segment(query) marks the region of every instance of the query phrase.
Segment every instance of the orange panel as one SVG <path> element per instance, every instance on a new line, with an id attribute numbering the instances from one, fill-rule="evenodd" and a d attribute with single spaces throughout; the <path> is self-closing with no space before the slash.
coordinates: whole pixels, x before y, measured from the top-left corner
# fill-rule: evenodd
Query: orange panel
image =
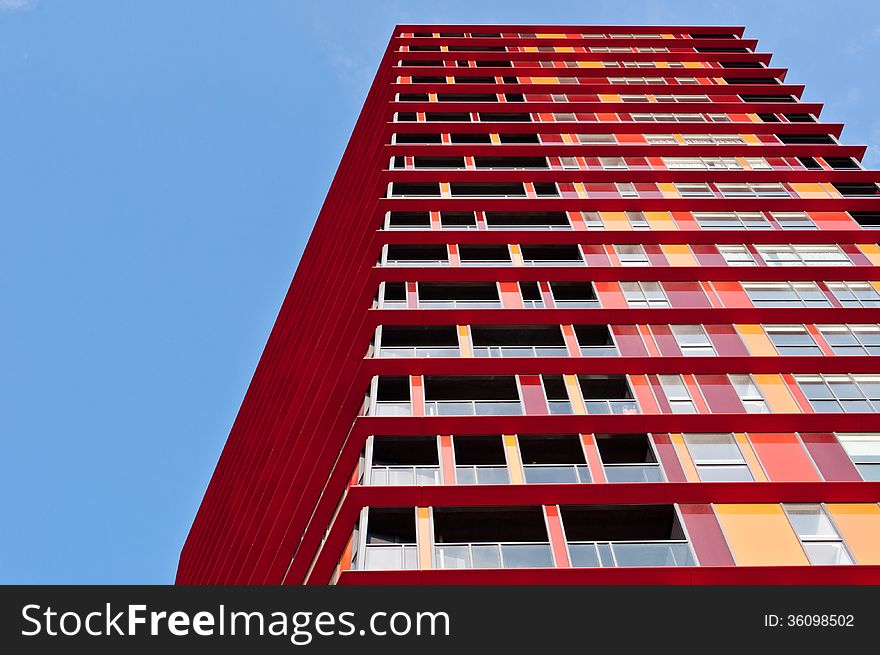
<path id="1" fill-rule="evenodd" d="M 776 504 L 724 504 L 713 506 L 737 565 L 748 566 L 808 565 L 808 561 L 801 545 L 780 505 Z"/>
<path id="2" fill-rule="evenodd" d="M 747 348 L 752 356 L 776 356 L 777 352 L 761 325 L 751 324 L 741 324 L 735 326 Z"/>
<path id="3" fill-rule="evenodd" d="M 771 481 L 817 481 L 821 479 L 803 447 L 795 434 L 775 433 L 750 433 L 749 438 L 761 462 Z"/>
<path id="4" fill-rule="evenodd" d="M 594 435 L 590 434 L 580 434 L 581 442 L 584 449 L 585 455 L 590 472 L 591 477 L 594 483 L 605 483 L 606 481 Z"/>
<path id="5" fill-rule="evenodd" d="M 880 507 L 876 504 L 829 504 L 827 507 L 841 535 L 844 539 L 858 564 L 869 564 L 876 565 L 880 564 Z"/>
<path id="6" fill-rule="evenodd" d="M 789 413 L 801 413 L 800 409 L 781 376 L 776 374 L 754 374 L 754 379 L 760 389 L 772 412 Z"/>
<path id="7" fill-rule="evenodd" d="M 420 569 L 432 569 L 432 536 L 431 531 L 430 508 L 426 507 L 416 507 L 417 533 L 417 537 Z"/>

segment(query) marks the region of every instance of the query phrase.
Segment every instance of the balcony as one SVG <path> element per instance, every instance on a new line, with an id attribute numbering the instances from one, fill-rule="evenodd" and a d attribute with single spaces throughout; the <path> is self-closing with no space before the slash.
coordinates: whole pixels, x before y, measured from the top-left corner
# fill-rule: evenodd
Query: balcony
<path id="1" fill-rule="evenodd" d="M 434 546 L 435 567 L 441 569 L 467 569 L 476 568 L 481 569 L 504 568 L 548 568 L 554 566 L 550 544 L 545 542 L 529 543 L 451 543 Z"/>
<path id="2" fill-rule="evenodd" d="M 648 435 L 644 434 L 596 434 L 595 438 L 607 482 L 616 483 L 663 482 L 665 478 Z"/>
<path id="3" fill-rule="evenodd" d="M 568 357 L 568 352 L 560 328 L 556 326 L 528 326 L 472 326 L 471 333 L 474 357 Z"/>
<path id="4" fill-rule="evenodd" d="M 447 309 L 456 308 L 463 309 L 486 308 L 501 308 L 502 304 L 496 284 L 492 283 L 420 283 L 418 287 L 419 299 L 418 305 L 420 309 Z"/>
<path id="5" fill-rule="evenodd" d="M 373 466 L 370 470 L 370 485 L 381 486 L 391 486 L 436 485 L 440 484 L 440 466 Z"/>
<path id="6" fill-rule="evenodd" d="M 523 411 L 521 402 L 512 400 L 507 401 L 497 400 L 444 400 L 440 401 L 425 401 L 425 412 L 427 416 L 451 416 L 474 415 L 522 415 Z"/>
<path id="7" fill-rule="evenodd" d="M 612 542 L 569 542 L 568 550 L 572 567 L 641 567 L 692 566 L 696 564 L 687 541 L 676 541 Z"/>
<path id="8" fill-rule="evenodd" d="M 438 358 L 459 357 L 458 336 L 454 326 L 383 326 L 381 330 L 380 345 L 377 351 L 377 356 L 383 358 Z"/>
<path id="9" fill-rule="evenodd" d="M 463 377 L 427 376 L 425 380 L 425 412 L 427 416 L 506 415 L 523 415 L 523 407 L 519 398 L 516 380 L 513 376 L 471 376 Z"/>
<path id="10" fill-rule="evenodd" d="M 579 435 L 550 435 L 518 435 L 518 443 L 523 467 L 524 479 L 527 484 L 565 484 L 590 483 L 592 480 Z"/>

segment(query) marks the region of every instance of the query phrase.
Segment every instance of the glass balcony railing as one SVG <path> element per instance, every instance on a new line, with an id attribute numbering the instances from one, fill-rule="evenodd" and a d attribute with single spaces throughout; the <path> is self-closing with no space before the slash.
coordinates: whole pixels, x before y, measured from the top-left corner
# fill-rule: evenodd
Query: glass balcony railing
<path id="1" fill-rule="evenodd" d="M 411 404 L 407 401 L 378 401 L 374 404 L 373 413 L 374 416 L 411 416 Z"/>
<path id="2" fill-rule="evenodd" d="M 541 309 L 545 308 L 545 304 L 544 304 L 543 300 L 523 300 L 523 307 L 527 309 Z"/>
<path id="3" fill-rule="evenodd" d="M 489 415 L 519 415 L 523 414 L 521 402 L 517 400 L 442 400 L 432 401 L 425 401 L 425 411 L 427 416 Z"/>
<path id="4" fill-rule="evenodd" d="M 687 541 L 617 541 L 615 542 L 569 542 L 568 547 L 572 567 L 651 567 L 692 566 L 696 564 Z"/>
<path id="5" fill-rule="evenodd" d="M 456 482 L 459 484 L 510 484 L 510 479 L 508 469 L 506 465 L 458 465 L 456 468 Z"/>
<path id="6" fill-rule="evenodd" d="M 548 407 L 550 415 L 569 415 L 574 414 L 573 406 L 569 400 L 548 400 Z"/>
<path id="7" fill-rule="evenodd" d="M 440 485 L 440 466 L 373 466 L 370 470 L 369 484 L 377 486 L 401 486 L 424 485 Z"/>
<path id="8" fill-rule="evenodd" d="M 435 567 L 443 569 L 492 568 L 545 568 L 554 567 L 550 543 L 461 543 L 459 544 L 439 544 L 434 547 Z"/>
<path id="9" fill-rule="evenodd" d="M 513 266 L 513 262 L 510 260 L 490 260 L 468 259 L 461 259 L 460 263 L 462 267 L 470 266 L 481 267 Z"/>
<path id="10" fill-rule="evenodd" d="M 520 224 L 487 224 L 487 230 L 514 230 L 518 231 L 523 230 L 572 230 L 571 225 L 563 225 L 541 224 L 530 225 Z"/>
<path id="11" fill-rule="evenodd" d="M 616 400 L 613 399 L 609 400 L 585 400 L 585 407 L 588 414 L 634 414 L 639 412 L 638 406 L 635 400 L 625 399 Z"/>
<path id="12" fill-rule="evenodd" d="M 557 308 L 599 308 L 599 300 L 582 299 L 554 299 L 554 303 Z"/>
<path id="13" fill-rule="evenodd" d="M 580 346 L 580 354 L 585 357 L 606 356 L 616 356 L 619 354 L 615 345 L 608 345 L 606 346 Z"/>
<path id="14" fill-rule="evenodd" d="M 527 266 L 550 267 L 560 267 L 581 266 L 585 265 L 583 260 L 562 259 L 554 260 L 547 259 L 549 260 L 524 260 L 524 265 Z"/>
<path id="15" fill-rule="evenodd" d="M 561 357 L 568 356 L 568 352 L 566 346 L 474 346 L 474 357 Z"/>
<path id="16" fill-rule="evenodd" d="M 612 483 L 619 482 L 623 483 L 634 482 L 663 482 L 664 480 L 659 464 L 607 464 L 603 466 L 607 482 Z"/>
<path id="17" fill-rule="evenodd" d="M 419 300 L 418 307 L 421 309 L 447 309 L 451 308 L 456 309 L 495 308 L 501 308 L 502 304 L 500 300 Z"/>
<path id="18" fill-rule="evenodd" d="M 523 466 L 525 482 L 531 484 L 557 484 L 588 483 L 593 482 L 587 464 L 536 464 Z"/>
<path id="19" fill-rule="evenodd" d="M 368 544 L 365 548 L 363 568 L 367 570 L 413 570 L 419 568 L 417 546 L 413 544 Z"/>
<path id="20" fill-rule="evenodd" d="M 433 358 L 460 357 L 460 351 L 457 347 L 435 346 L 437 347 L 419 346 L 412 347 L 406 346 L 389 347 L 384 346 L 379 349 L 378 356 L 385 358 Z"/>
<path id="21" fill-rule="evenodd" d="M 438 267 L 449 266 L 450 264 L 449 260 L 407 260 L 403 259 L 393 260 L 389 259 L 384 262 L 383 266 L 392 267 Z"/>

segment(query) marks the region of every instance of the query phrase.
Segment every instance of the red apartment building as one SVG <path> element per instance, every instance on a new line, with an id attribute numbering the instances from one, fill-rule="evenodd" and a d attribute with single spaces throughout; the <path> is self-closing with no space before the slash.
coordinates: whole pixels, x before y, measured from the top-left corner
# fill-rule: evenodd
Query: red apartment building
<path id="1" fill-rule="evenodd" d="M 880 365 L 872 357 L 880 352 L 880 174 L 859 164 L 866 148 L 837 142 L 843 125 L 821 121 L 822 104 L 800 101 L 802 92 L 741 27 L 633 26 L 400 25 L 395 30 L 183 550 L 177 580 L 183 584 L 880 583 Z"/>

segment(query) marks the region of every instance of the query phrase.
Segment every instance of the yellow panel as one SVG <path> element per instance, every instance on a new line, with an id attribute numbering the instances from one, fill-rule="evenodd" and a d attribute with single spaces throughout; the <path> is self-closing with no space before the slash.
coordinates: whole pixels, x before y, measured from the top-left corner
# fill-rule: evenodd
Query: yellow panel
<path id="1" fill-rule="evenodd" d="M 657 62 L 657 68 L 669 68 L 669 66 L 668 62 Z"/>
<path id="2" fill-rule="evenodd" d="M 600 216 L 605 224 L 606 229 L 611 230 L 632 230 L 624 212 L 600 212 Z"/>
<path id="3" fill-rule="evenodd" d="M 621 102 L 619 94 L 599 94 L 600 102 L 607 103 L 612 103 Z"/>
<path id="4" fill-rule="evenodd" d="M 510 244 L 509 249 L 510 247 L 511 257 L 514 266 L 524 266 L 524 261 L 521 252 L 521 247 L 517 244 Z"/>
<path id="5" fill-rule="evenodd" d="M 820 183 L 822 187 L 826 190 L 829 197 L 842 197 L 838 190 L 830 183 L 822 182 L 824 183 Z"/>
<path id="6" fill-rule="evenodd" d="M 432 543 L 430 512 L 430 508 L 426 507 L 416 507 L 417 517 L 417 537 L 420 569 L 432 569 Z"/>
<path id="7" fill-rule="evenodd" d="M 507 459 L 511 482 L 513 484 L 524 484 L 524 479 L 522 469 L 522 465 L 517 444 L 517 439 L 515 435 L 503 435 L 503 441 Z"/>
<path id="8" fill-rule="evenodd" d="M 652 230 L 678 230 L 677 225 L 671 215 L 667 212 L 645 212 L 645 216 Z"/>
<path id="9" fill-rule="evenodd" d="M 876 290 L 879 292 L 880 292 L 880 281 L 871 281 L 871 284 L 874 288 Z"/>
<path id="10" fill-rule="evenodd" d="M 560 39 L 565 38 L 565 34 L 546 33 L 542 33 L 540 34 L 536 34 L 536 38 L 556 38 Z"/>
<path id="11" fill-rule="evenodd" d="M 821 184 L 817 183 L 797 183 L 793 182 L 789 184 L 801 198 L 827 198 L 829 194 Z"/>
<path id="12" fill-rule="evenodd" d="M 555 52 L 566 53 L 574 52 L 574 48 L 571 46 L 556 46 L 555 48 Z"/>
<path id="13" fill-rule="evenodd" d="M 534 84 L 557 84 L 559 80 L 555 77 L 533 77 L 530 81 Z"/>
<path id="14" fill-rule="evenodd" d="M 440 182 L 440 191 L 441 197 L 450 197 L 450 184 L 447 182 Z"/>
<path id="15" fill-rule="evenodd" d="M 582 68 L 600 68 L 604 67 L 602 62 L 592 61 L 578 61 L 578 66 Z"/>
<path id="16" fill-rule="evenodd" d="M 873 265 L 880 266 L 880 245 L 876 244 L 857 244 L 857 246 Z"/>
<path id="17" fill-rule="evenodd" d="M 683 434 L 670 434 L 670 439 L 676 451 L 677 455 L 686 477 L 686 481 L 695 482 L 701 481 L 688 451 L 682 435 Z"/>
<path id="18" fill-rule="evenodd" d="M 880 507 L 876 504 L 829 504 L 827 507 L 838 529 L 856 560 L 857 564 L 876 565 L 880 564 Z"/>
<path id="19" fill-rule="evenodd" d="M 736 328 L 752 356 L 774 356 L 778 354 L 772 343 L 766 335 L 761 325 L 747 324 L 738 324 Z"/>
<path id="20" fill-rule="evenodd" d="M 755 453 L 745 433 L 735 433 L 734 436 L 736 441 L 739 446 L 752 474 L 756 481 L 761 482 L 766 482 L 767 478 Z"/>
<path id="21" fill-rule="evenodd" d="M 564 380 L 568 395 L 572 405 L 574 414 L 579 415 L 587 414 L 583 400 L 583 398 L 576 375 L 564 375 Z"/>
<path id="22" fill-rule="evenodd" d="M 524 49 L 525 52 L 538 52 L 537 47 L 535 46 L 525 46 Z"/>
<path id="23" fill-rule="evenodd" d="M 674 38 L 674 35 L 672 34 L 661 34 L 661 38 L 667 39 L 671 39 Z"/>
<path id="24" fill-rule="evenodd" d="M 702 68 L 703 66 L 702 62 L 684 62 L 684 67 L 687 68 Z"/>
<path id="25" fill-rule="evenodd" d="M 493 144 L 500 144 L 500 138 L 498 134 L 490 133 L 490 142 Z"/>
<path id="26" fill-rule="evenodd" d="M 685 244 L 662 244 L 661 249 L 671 266 L 696 266 L 697 262 L 691 251 L 689 246 Z"/>
<path id="27" fill-rule="evenodd" d="M 473 357 L 470 335 L 469 326 L 465 325 L 458 325 L 458 338 L 460 351 L 462 357 Z"/>
<path id="28" fill-rule="evenodd" d="M 754 122 L 758 123 L 763 122 L 757 115 L 758 114 L 748 113 L 747 116 L 752 122 Z"/>
<path id="29" fill-rule="evenodd" d="M 761 142 L 756 135 L 752 134 L 742 134 L 738 136 L 740 136 L 749 144 L 757 145 L 761 145 Z"/>
<path id="30" fill-rule="evenodd" d="M 771 409 L 771 412 L 792 413 L 800 413 L 800 409 L 797 403 L 789 391 L 784 381 L 780 375 L 776 374 L 754 374 L 754 378 Z"/>
<path id="31" fill-rule="evenodd" d="M 674 184 L 672 183 L 657 183 L 657 185 L 664 197 L 665 198 L 679 198 L 680 196 Z"/>
<path id="32" fill-rule="evenodd" d="M 807 559 L 801 545 L 780 505 L 776 504 L 724 504 L 713 506 L 737 565 L 748 566 L 808 565 Z"/>
<path id="33" fill-rule="evenodd" d="M 562 134 L 561 137 L 562 137 L 563 143 L 570 144 L 575 144 L 576 142 L 570 134 Z"/>
<path id="34" fill-rule="evenodd" d="M 588 195 L 585 189 L 584 184 L 580 182 L 576 182 L 574 185 L 575 190 L 579 198 L 583 199 L 587 199 Z"/>

